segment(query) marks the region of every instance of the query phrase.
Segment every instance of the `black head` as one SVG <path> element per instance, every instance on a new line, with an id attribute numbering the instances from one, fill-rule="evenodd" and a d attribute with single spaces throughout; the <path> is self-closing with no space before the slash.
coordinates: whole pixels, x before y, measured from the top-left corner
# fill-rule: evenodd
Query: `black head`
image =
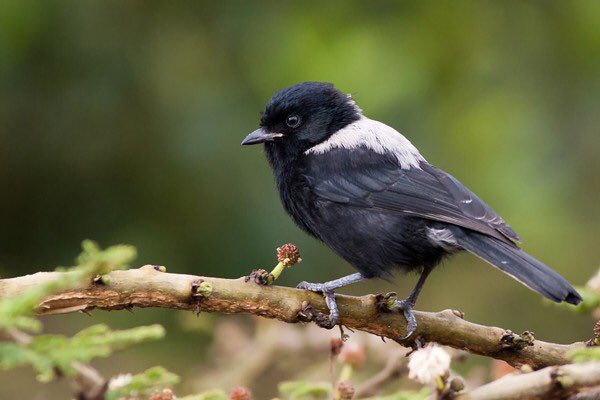
<path id="1" fill-rule="evenodd" d="M 361 114 L 360 110 L 349 96 L 334 88 L 333 84 L 318 82 L 303 82 L 284 89 L 276 93 L 268 102 L 260 122 L 260 128 L 245 138 L 241 145 L 265 143 L 267 150 L 277 151 L 291 157 L 298 156 L 311 147 L 325 140 L 334 133 L 360 118 Z"/>

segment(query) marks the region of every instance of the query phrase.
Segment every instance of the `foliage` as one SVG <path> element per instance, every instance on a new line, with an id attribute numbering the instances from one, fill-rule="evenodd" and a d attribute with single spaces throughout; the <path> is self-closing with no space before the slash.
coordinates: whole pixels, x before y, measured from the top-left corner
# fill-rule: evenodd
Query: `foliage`
<path id="1" fill-rule="evenodd" d="M 301 381 L 290 381 L 288 382 L 283 382 L 279 384 L 279 391 L 284 399 L 289 400 L 311 399 L 312 400 L 325 400 L 330 398 L 331 394 L 331 384 L 326 382 L 320 383 Z"/>
<path id="2" fill-rule="evenodd" d="M 578 348 L 573 350 L 569 353 L 569 357 L 575 362 L 578 363 L 592 361 L 600 361 L 600 347 L 592 346 L 593 347 Z"/>
<path id="3" fill-rule="evenodd" d="M 55 378 L 57 371 L 65 375 L 71 376 L 76 374 L 76 370 L 72 366 L 74 361 L 86 363 L 94 358 L 110 356 L 113 352 L 147 340 L 155 340 L 164 337 L 164 328 L 158 325 L 148 326 L 118 331 L 111 331 L 106 325 L 96 325 L 81 331 L 71 338 L 60 335 L 43 335 L 32 337 L 28 344 L 18 344 L 10 342 L 0 343 L 0 368 L 9 369 L 25 365 L 32 365 L 37 372 L 39 380 L 45 382 Z"/>
<path id="4" fill-rule="evenodd" d="M 144 341 L 160 339 L 165 335 L 164 328 L 159 325 L 143 326 L 125 330 L 113 330 L 102 324 L 91 326 L 79 332 L 70 338 L 63 335 L 51 334 L 32 336 L 25 332 L 38 333 L 42 330 L 41 322 L 34 317 L 36 307 L 44 297 L 91 281 L 93 277 L 110 272 L 115 269 L 124 269 L 135 258 L 136 252 L 134 247 L 126 245 L 113 246 L 103 250 L 94 242 L 87 240 L 82 243 L 83 250 L 76 260 L 76 266 L 59 268 L 68 273 L 60 278 L 30 289 L 19 296 L 0 300 L 0 331 L 14 341 L 0 341 L 0 368 L 4 370 L 31 365 L 37 373 L 40 381 L 47 382 L 59 376 L 75 376 L 78 372 L 75 363 L 87 363 L 95 358 L 109 356 L 114 352 Z M 170 386 L 178 382 L 179 378 L 160 367 L 155 367 L 148 370 L 132 378 L 128 385 L 115 389 L 113 398 L 119 398 L 119 393 L 131 392 L 142 393 L 150 392 L 158 387 Z"/>
<path id="5" fill-rule="evenodd" d="M 430 394 L 429 390 L 423 389 L 417 392 L 415 391 L 401 391 L 390 395 L 365 399 L 366 400 L 425 400 Z"/>
<path id="6" fill-rule="evenodd" d="M 227 400 L 228 397 L 223 391 L 219 390 L 212 390 L 201 394 L 185 396 L 176 398 L 179 400 Z"/>
<path id="7" fill-rule="evenodd" d="M 145 398 L 152 394 L 155 390 L 161 389 L 167 387 L 171 387 L 179 382 L 181 378 L 161 367 L 154 367 L 133 376 L 125 376 L 125 384 L 113 384 L 112 380 L 106 395 L 106 400 L 116 400 L 122 398 L 127 398 L 136 397 Z"/>
<path id="8" fill-rule="evenodd" d="M 565 303 L 556 304 L 557 306 L 579 313 L 588 313 L 600 308 L 600 291 L 584 286 L 576 286 L 575 288 L 582 297 L 582 301 L 579 305 L 575 306 Z"/>
<path id="9" fill-rule="evenodd" d="M 286 400 L 325 400 L 331 398 L 331 383 L 323 382 L 319 383 L 303 381 L 288 381 L 279 384 L 279 390 L 281 399 Z M 401 391 L 389 395 L 373 397 L 365 400 L 425 400 L 430 394 L 429 390 L 424 388 L 420 391 Z"/>
<path id="10" fill-rule="evenodd" d="M 136 251 L 134 247 L 126 245 L 112 246 L 102 251 L 94 241 L 87 240 L 82 243 L 82 251 L 76 260 L 76 266 L 67 268 L 63 267 L 57 269 L 70 272 L 58 279 L 30 289 L 18 297 L 0 300 L 0 328 L 5 329 L 15 328 L 38 333 L 41 329 L 41 323 L 33 317 L 36 305 L 46 296 L 76 286 L 93 277 L 100 274 L 105 274 L 115 269 L 126 268 L 128 263 L 136 257 Z"/>

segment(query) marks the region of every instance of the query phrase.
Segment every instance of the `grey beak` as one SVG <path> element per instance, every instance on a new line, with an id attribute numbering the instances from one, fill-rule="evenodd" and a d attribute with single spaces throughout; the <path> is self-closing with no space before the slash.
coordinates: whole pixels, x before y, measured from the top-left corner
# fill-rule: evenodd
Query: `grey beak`
<path id="1" fill-rule="evenodd" d="M 262 128 L 256 130 L 251 133 L 242 141 L 241 145 L 251 145 L 258 144 L 270 141 L 272 141 L 276 138 L 284 136 L 280 133 L 271 133 L 266 131 Z"/>

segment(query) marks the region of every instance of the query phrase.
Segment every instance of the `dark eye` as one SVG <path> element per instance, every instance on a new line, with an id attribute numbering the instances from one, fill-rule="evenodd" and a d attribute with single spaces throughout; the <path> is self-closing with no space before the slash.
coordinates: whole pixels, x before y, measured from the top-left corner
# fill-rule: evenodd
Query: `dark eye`
<path id="1" fill-rule="evenodd" d="M 301 123 L 301 118 L 298 116 L 294 114 L 291 115 L 286 118 L 286 123 L 288 127 L 293 128 L 297 128 Z"/>

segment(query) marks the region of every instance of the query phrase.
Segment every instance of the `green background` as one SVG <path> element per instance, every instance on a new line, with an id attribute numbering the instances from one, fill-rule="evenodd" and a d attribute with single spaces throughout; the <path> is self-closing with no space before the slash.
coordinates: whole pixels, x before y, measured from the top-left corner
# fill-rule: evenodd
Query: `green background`
<path id="1" fill-rule="evenodd" d="M 139 249 L 139 263 L 165 264 L 170 271 L 236 278 L 254 268 L 274 265 L 274 248 L 289 241 L 300 246 L 305 261 L 284 274 L 280 284 L 293 285 L 302 280 L 323 281 L 352 271 L 328 249 L 302 233 L 282 211 L 270 171 L 260 148 L 242 148 L 239 141 L 258 126 L 259 112 L 274 91 L 304 80 L 332 81 L 339 89 L 352 94 L 368 116 L 391 125 L 407 136 L 430 162 L 456 176 L 500 213 L 524 239 L 524 248 L 574 283 L 583 284 L 598 268 L 600 169 L 600 1 L 529 1 L 275 2 L 2 1 L 0 9 L 0 276 L 8 277 L 71 264 L 82 239 L 92 238 L 104 245 L 129 242 Z M 533 330 L 540 339 L 565 342 L 590 338 L 593 319 L 552 307 L 535 294 L 472 256 L 462 255 L 449 260 L 431 276 L 416 308 L 424 310 L 461 309 L 471 321 L 510 328 L 514 331 Z M 166 340 L 131 349 L 98 366 L 106 375 L 161 364 L 187 378 L 186 372 L 202 363 L 211 336 L 183 329 L 179 311 L 141 310 L 132 315 L 121 312 L 45 317 L 47 331 L 72 333 L 91 323 L 106 322 L 115 328 L 158 322 L 168 327 Z M 25 398 L 50 399 L 59 386 L 33 384 L 33 374 L 26 369 L 0 374 L 0 399 L 12 392 Z M 400 275 L 393 283 L 374 282 L 347 289 L 356 294 L 394 290 L 406 295 L 417 277 Z"/>

